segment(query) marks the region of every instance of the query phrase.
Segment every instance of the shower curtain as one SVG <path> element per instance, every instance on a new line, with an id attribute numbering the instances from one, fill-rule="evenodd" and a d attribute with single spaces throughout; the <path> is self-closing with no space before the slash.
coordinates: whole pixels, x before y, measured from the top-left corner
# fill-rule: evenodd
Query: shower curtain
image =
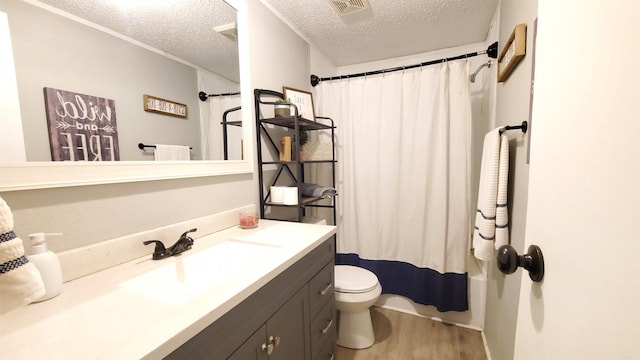
<path id="1" fill-rule="evenodd" d="M 427 67 L 373 76 L 321 83 L 317 91 L 318 113 L 336 120 L 338 167 L 338 249 L 337 263 L 361 266 L 374 272 L 381 282 L 383 292 L 405 296 L 420 304 L 433 305 L 440 311 L 464 311 L 468 310 L 466 260 L 470 235 L 470 142 L 471 110 L 468 79 L 468 60 L 460 60 Z"/>
<path id="2" fill-rule="evenodd" d="M 208 117 L 203 119 L 201 128 L 203 152 L 206 160 L 220 160 L 224 159 L 223 152 L 224 148 L 223 143 L 223 132 L 222 128 L 223 114 L 225 111 L 241 105 L 240 95 L 229 96 L 211 97 L 208 99 L 210 112 Z M 242 131 L 241 127 L 233 126 L 227 126 L 228 156 L 228 160 L 241 160 L 241 147 Z M 227 117 L 227 121 L 236 121 L 241 120 L 241 110 L 230 113 Z"/>
<path id="3" fill-rule="evenodd" d="M 229 109 L 241 105 L 240 95 L 232 96 L 218 96 L 208 98 L 206 102 L 199 101 L 200 123 L 200 138 L 203 160 L 223 160 L 223 146 L 222 123 L 223 112 Z M 239 91 L 239 84 L 223 78 L 218 75 L 202 70 L 197 70 L 198 89 L 208 93 L 233 93 Z M 240 127 L 228 126 L 231 133 L 228 138 L 229 142 L 229 159 L 233 159 L 237 160 L 241 159 L 241 145 L 242 131 Z M 241 111 L 237 111 L 228 116 L 228 121 L 240 120 L 241 116 Z"/>

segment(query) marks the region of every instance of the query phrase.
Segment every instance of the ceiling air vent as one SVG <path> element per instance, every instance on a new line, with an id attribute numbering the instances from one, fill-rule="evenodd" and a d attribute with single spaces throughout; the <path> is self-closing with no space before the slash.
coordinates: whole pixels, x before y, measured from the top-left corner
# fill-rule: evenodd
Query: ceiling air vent
<path id="1" fill-rule="evenodd" d="M 359 11 L 365 9 L 369 7 L 368 0 L 328 0 L 337 12 L 341 15 L 345 15 Z"/>

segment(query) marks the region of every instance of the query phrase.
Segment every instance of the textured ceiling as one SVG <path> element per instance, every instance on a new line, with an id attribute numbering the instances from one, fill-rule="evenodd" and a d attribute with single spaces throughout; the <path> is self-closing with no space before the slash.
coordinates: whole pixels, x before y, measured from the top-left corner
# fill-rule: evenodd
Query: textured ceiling
<path id="1" fill-rule="evenodd" d="M 342 16 L 338 15 L 327 0 L 263 0 L 335 64 L 341 66 L 420 53 L 483 41 L 487 34 L 498 0 L 369 0 L 369 9 Z M 214 31 L 213 27 L 235 22 L 235 12 L 221 0 L 39 0 L 55 7 L 121 33 L 232 80 L 238 81 L 238 65 L 237 44 Z"/>
<path id="2" fill-rule="evenodd" d="M 235 10 L 221 0 L 39 0 L 42 2 L 110 29 L 218 74 L 239 83 L 239 74 L 237 44 L 213 30 L 214 27 L 236 22 Z"/>
<path id="3" fill-rule="evenodd" d="M 327 0 L 265 0 L 324 54 L 337 65 L 341 66 L 414 54 L 484 41 L 497 5 L 498 0 L 370 0 L 368 9 L 343 16 L 339 16 Z"/>

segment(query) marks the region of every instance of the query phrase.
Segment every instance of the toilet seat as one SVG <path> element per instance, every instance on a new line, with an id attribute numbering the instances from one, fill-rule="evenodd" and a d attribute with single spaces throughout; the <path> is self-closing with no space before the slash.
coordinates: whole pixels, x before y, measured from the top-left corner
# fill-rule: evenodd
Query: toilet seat
<path id="1" fill-rule="evenodd" d="M 354 294 L 365 293 L 374 290 L 378 285 L 378 279 L 375 274 L 368 270 L 359 267 L 347 265 L 335 265 L 335 292 Z"/>

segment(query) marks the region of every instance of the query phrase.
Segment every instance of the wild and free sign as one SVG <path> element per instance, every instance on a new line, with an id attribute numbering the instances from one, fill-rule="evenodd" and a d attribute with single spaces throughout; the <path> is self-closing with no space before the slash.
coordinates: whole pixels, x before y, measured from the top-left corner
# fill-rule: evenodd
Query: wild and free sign
<path id="1" fill-rule="evenodd" d="M 52 160 L 57 161 L 110 161 L 119 160 L 119 153 L 115 107 L 115 100 L 86 95 L 52 88 L 44 88 L 45 101 Z"/>

